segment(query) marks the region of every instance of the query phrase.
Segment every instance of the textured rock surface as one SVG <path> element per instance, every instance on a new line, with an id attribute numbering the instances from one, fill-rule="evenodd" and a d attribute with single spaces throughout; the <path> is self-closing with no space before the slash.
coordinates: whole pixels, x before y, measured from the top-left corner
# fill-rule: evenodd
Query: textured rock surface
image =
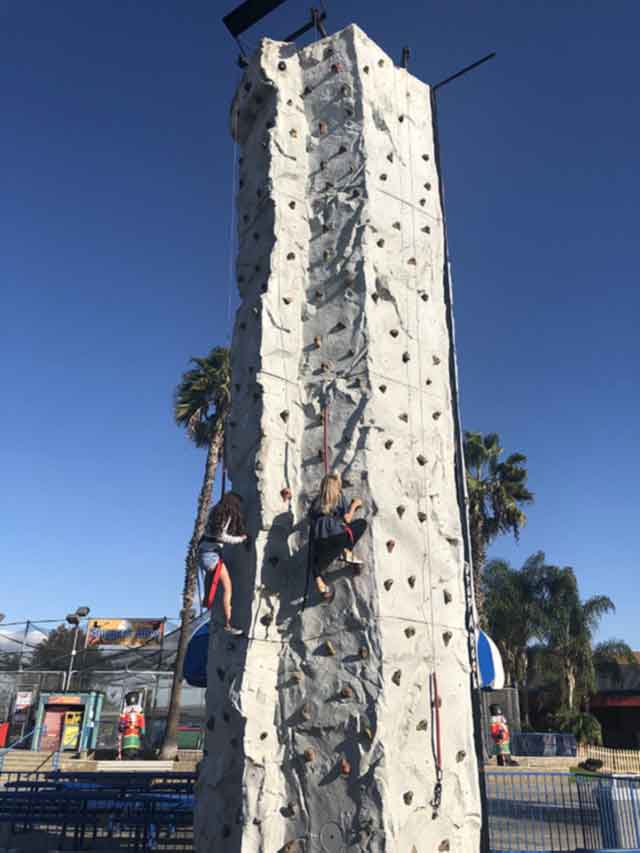
<path id="1" fill-rule="evenodd" d="M 226 455 L 234 487 L 246 497 L 252 544 L 229 555 L 235 587 L 234 619 L 249 635 L 235 640 L 211 628 L 206 751 L 199 784 L 196 825 L 197 851 L 295 851 L 432 853 L 436 850 L 473 851 L 479 847 L 480 801 L 472 726 L 461 533 L 454 478 L 454 431 L 449 378 L 450 343 L 445 314 L 443 232 L 428 88 L 391 61 L 361 30 L 354 26 L 299 51 L 293 45 L 264 41 L 245 74 L 232 108 L 233 125 L 240 147 L 238 284 L 242 299 L 235 325 L 232 357 L 234 396 Z M 358 549 L 367 569 L 358 577 L 342 569 L 330 578 L 337 593 L 332 604 L 321 603 L 312 589 L 305 609 L 307 510 L 322 477 L 323 407 L 328 405 L 330 464 L 344 475 L 347 495 L 363 497 L 370 529 Z M 435 766 L 429 677 L 436 671 L 440 688 L 444 769 L 442 809 L 432 818 Z M 290 505 L 279 494 L 285 486 L 294 494 Z"/>

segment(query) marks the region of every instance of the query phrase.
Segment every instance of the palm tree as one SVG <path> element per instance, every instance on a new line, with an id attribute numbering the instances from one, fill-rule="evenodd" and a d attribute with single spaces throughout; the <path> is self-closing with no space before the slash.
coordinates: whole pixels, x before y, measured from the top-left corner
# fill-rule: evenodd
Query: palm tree
<path id="1" fill-rule="evenodd" d="M 469 513 L 475 594 L 478 609 L 481 616 L 483 611 L 480 580 L 486 561 L 487 546 L 500 534 L 511 533 L 518 539 L 520 530 L 527 521 L 522 507 L 533 502 L 534 496 L 526 486 L 528 473 L 526 468 L 527 456 L 513 452 L 503 463 L 499 460 L 503 452 L 498 435 L 494 433 L 485 435 L 474 432 L 465 432 L 464 449 L 469 499 Z"/>
<path id="2" fill-rule="evenodd" d="M 176 390 L 174 404 L 174 416 L 177 425 L 185 429 L 189 438 L 200 448 L 208 448 L 204 476 L 199 495 L 195 521 L 185 560 L 185 576 L 180 617 L 180 630 L 165 734 L 161 754 L 163 759 L 173 759 L 177 754 L 177 731 L 179 720 L 183 665 L 189 637 L 189 625 L 196 587 L 198 568 L 197 555 L 199 542 L 204 532 L 209 510 L 217 465 L 223 450 L 225 420 L 230 409 L 230 366 L 228 349 L 216 346 L 205 358 L 192 358 L 194 367 L 184 373 L 181 381 Z"/>
<path id="3" fill-rule="evenodd" d="M 542 636 L 544 625 L 544 553 L 539 552 L 529 557 L 520 570 L 515 570 L 504 560 L 493 560 L 488 563 L 481 579 L 481 591 L 484 602 L 484 614 L 488 631 L 500 650 L 505 671 L 505 684 L 526 685 L 528 678 L 531 641 Z"/>
<path id="4" fill-rule="evenodd" d="M 568 567 L 547 566 L 545 570 L 546 604 L 546 619 L 545 636 L 548 653 L 555 657 L 560 670 L 562 705 L 569 711 L 575 710 L 577 688 L 586 695 L 594 693 L 596 684 L 596 660 L 601 667 L 607 657 L 606 648 L 594 659 L 593 637 L 603 615 L 615 611 L 615 605 L 608 596 L 600 595 L 592 597 L 583 602 L 580 598 L 577 579 L 572 568 Z"/>
<path id="5" fill-rule="evenodd" d="M 620 687 L 624 682 L 624 666 L 630 666 L 637 670 L 638 661 L 631 647 L 622 640 L 612 639 L 598 643 L 593 650 L 593 664 L 596 675 L 608 680 L 613 686 Z"/>

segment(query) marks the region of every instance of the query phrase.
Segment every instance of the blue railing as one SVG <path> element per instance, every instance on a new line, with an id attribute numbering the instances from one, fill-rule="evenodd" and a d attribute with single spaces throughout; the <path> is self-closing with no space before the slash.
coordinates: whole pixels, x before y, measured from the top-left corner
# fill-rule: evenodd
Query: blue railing
<path id="1" fill-rule="evenodd" d="M 567 773 L 550 773 L 485 771 L 487 793 L 490 846 L 493 851 L 640 850 L 640 778 L 579 775 Z"/>

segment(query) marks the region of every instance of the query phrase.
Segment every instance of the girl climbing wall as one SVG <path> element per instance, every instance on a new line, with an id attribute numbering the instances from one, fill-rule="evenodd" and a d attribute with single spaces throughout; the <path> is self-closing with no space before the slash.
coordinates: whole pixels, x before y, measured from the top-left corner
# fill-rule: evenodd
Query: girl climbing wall
<path id="1" fill-rule="evenodd" d="M 311 528 L 310 535 L 311 563 L 318 592 L 327 600 L 331 599 L 332 593 L 323 578 L 322 574 L 334 559 L 340 557 L 349 564 L 358 566 L 362 563 L 353 556 L 352 550 L 367 529 L 367 522 L 363 519 L 353 520 L 353 516 L 362 506 L 362 502 L 358 497 L 348 504 L 343 494 L 341 478 L 338 473 L 329 473 L 322 478 L 319 494 L 312 504 L 310 515 Z"/>
<path id="2" fill-rule="evenodd" d="M 228 570 L 222 559 L 222 552 L 224 545 L 235 545 L 247 541 L 245 520 L 241 508 L 242 498 L 234 492 L 227 492 L 211 510 L 199 548 L 199 562 L 201 570 L 205 573 L 205 604 L 208 609 L 212 606 L 219 581 L 223 588 L 223 609 L 225 621 L 225 630 L 234 635 L 242 634 L 241 629 L 234 628 L 231 623 L 232 607 L 232 581 Z"/>

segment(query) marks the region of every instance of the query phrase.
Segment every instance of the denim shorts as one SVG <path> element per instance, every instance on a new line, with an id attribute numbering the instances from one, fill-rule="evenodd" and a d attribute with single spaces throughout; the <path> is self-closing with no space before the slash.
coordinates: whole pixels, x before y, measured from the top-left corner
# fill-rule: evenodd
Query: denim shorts
<path id="1" fill-rule="evenodd" d="M 198 553 L 198 561 L 200 570 L 205 572 L 214 570 L 220 560 L 220 555 L 217 551 L 211 550 L 204 550 L 200 549 Z"/>

